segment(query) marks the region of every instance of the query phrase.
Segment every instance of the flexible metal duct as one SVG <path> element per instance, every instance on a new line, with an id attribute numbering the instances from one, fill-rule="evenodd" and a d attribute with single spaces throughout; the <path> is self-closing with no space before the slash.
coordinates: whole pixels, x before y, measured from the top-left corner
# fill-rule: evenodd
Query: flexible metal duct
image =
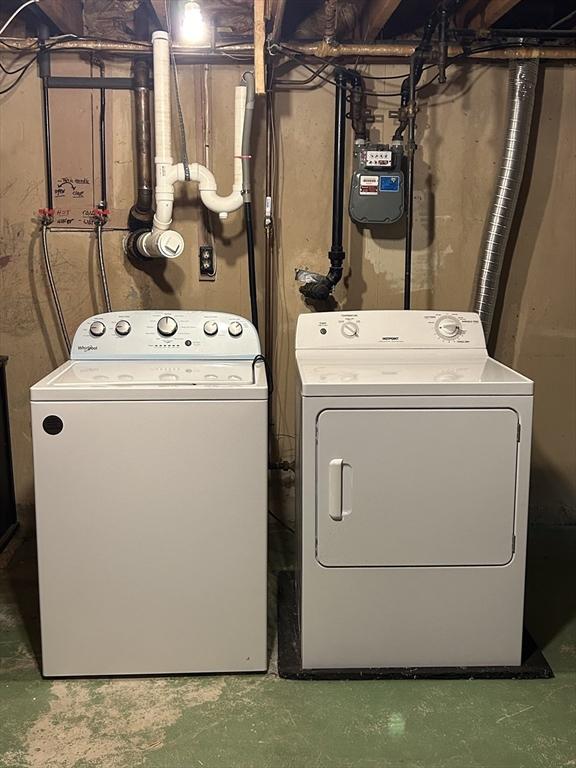
<path id="1" fill-rule="evenodd" d="M 474 309 L 480 316 L 487 340 L 490 334 L 503 262 L 523 176 L 533 112 L 535 90 L 538 74 L 539 63 L 537 59 L 510 62 L 509 75 L 508 124 L 503 155 L 494 198 L 484 236 L 474 301 Z"/>

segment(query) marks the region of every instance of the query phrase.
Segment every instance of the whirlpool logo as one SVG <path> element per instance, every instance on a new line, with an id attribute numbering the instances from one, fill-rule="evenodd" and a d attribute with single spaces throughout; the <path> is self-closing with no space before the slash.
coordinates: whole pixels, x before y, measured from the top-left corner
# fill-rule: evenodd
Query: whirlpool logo
<path id="1" fill-rule="evenodd" d="M 97 346 L 89 344 L 90 345 L 79 345 L 78 347 L 78 351 L 82 351 L 87 352 L 91 351 L 95 351 L 99 348 Z"/>

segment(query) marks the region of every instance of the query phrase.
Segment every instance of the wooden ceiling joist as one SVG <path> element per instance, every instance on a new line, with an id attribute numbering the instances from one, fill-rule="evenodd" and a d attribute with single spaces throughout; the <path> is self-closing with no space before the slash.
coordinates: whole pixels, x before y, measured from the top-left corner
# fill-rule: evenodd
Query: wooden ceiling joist
<path id="1" fill-rule="evenodd" d="M 456 17 L 456 22 L 459 27 L 464 27 L 472 29 L 488 29 L 516 5 L 521 0 L 468 0 L 460 10 Z"/>
<path id="2" fill-rule="evenodd" d="M 59 30 L 64 34 L 83 35 L 83 23 L 82 0 L 44 0 L 38 7 Z"/>
<path id="3" fill-rule="evenodd" d="M 366 4 L 362 32 L 363 41 L 369 41 L 374 40 L 380 31 L 385 25 L 400 4 L 401 0 L 371 0 Z"/>
<path id="4" fill-rule="evenodd" d="M 265 44 L 266 40 L 265 19 L 265 0 L 254 0 L 253 6 L 254 34 L 254 56 L 255 88 L 256 94 L 264 94 L 266 91 L 265 60 Z"/>

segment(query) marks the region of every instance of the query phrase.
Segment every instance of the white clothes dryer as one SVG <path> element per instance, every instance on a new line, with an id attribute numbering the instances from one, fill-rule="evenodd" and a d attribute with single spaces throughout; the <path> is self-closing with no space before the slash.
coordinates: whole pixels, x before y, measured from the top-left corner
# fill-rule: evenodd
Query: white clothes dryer
<path id="1" fill-rule="evenodd" d="M 427 311 L 365 311 L 306 314 L 299 317 L 296 340 L 299 393 L 298 401 L 299 545 L 298 589 L 301 661 L 303 669 L 336 669 L 520 665 L 521 659 L 533 382 L 488 356 L 480 319 L 474 313 Z"/>

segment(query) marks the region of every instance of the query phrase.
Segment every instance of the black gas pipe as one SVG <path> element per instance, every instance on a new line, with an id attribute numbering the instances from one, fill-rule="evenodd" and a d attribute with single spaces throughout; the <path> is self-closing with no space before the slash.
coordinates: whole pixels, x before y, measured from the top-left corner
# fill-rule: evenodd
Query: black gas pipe
<path id="1" fill-rule="evenodd" d="M 338 69 L 335 78 L 336 90 L 334 124 L 333 177 L 332 202 L 332 240 L 328 255 L 330 266 L 328 273 L 324 276 L 316 273 L 307 273 L 303 280 L 303 271 L 296 275 L 301 281 L 300 292 L 308 299 L 324 301 L 329 298 L 334 288 L 342 278 L 345 253 L 343 246 L 344 175 L 345 169 L 347 90 L 347 84 L 358 86 L 360 79 L 359 75 L 344 69 Z"/>
<path id="2" fill-rule="evenodd" d="M 413 233 L 414 155 L 417 148 L 415 139 L 417 107 L 416 90 L 424 70 L 425 56 L 430 46 L 436 27 L 440 25 L 439 81 L 444 83 L 447 57 L 446 41 L 448 28 L 448 17 L 462 4 L 463 0 L 443 0 L 432 12 L 426 21 L 421 39 L 411 58 L 409 76 L 402 82 L 401 93 L 400 122 L 393 136 L 393 142 L 402 142 L 405 129 L 408 128 L 406 188 L 405 272 L 404 293 L 404 309 L 408 310 L 411 306 L 412 245 Z"/>

